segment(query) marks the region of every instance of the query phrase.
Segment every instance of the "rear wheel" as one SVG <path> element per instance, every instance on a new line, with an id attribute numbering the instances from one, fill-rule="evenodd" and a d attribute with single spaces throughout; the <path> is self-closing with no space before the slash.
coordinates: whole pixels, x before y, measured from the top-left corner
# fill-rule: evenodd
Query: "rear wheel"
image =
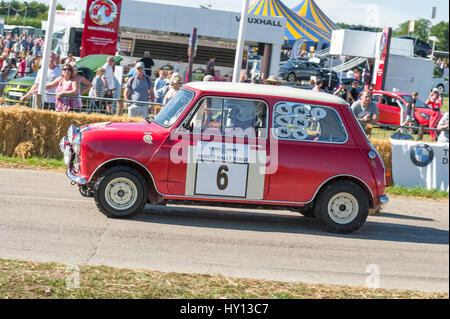
<path id="1" fill-rule="evenodd" d="M 137 214 L 142 211 L 147 200 L 146 196 L 147 192 L 147 186 L 145 181 L 141 175 L 136 171 L 128 167 L 122 166 L 118 166 L 110 169 L 104 172 L 98 180 L 95 185 L 94 195 L 97 206 L 102 213 L 109 217 L 118 218 L 127 218 Z"/>
<path id="2" fill-rule="evenodd" d="M 363 225 L 367 218 L 369 211 L 369 202 L 367 196 L 360 186 L 348 181 L 337 181 L 337 182 L 327 185 L 320 193 L 315 202 L 315 214 L 328 231 L 336 233 L 350 233 L 356 230 Z"/>

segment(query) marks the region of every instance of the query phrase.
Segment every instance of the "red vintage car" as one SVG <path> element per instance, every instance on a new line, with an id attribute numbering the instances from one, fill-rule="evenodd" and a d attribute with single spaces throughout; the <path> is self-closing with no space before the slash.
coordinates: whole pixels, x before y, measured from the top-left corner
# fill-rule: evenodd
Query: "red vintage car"
<path id="1" fill-rule="evenodd" d="M 373 101 L 377 103 L 379 111 L 379 119 L 378 123 L 383 124 L 401 125 L 401 123 L 406 119 L 406 108 L 408 103 L 412 98 L 411 94 L 386 91 L 373 91 Z M 416 110 L 414 115 L 415 119 L 414 118 L 413 126 L 423 125 L 428 127 L 429 121 L 432 111 L 431 107 L 427 106 L 419 96 L 416 100 Z"/>
<path id="2" fill-rule="evenodd" d="M 277 209 L 287 209 L 318 218 L 330 232 L 349 233 L 359 228 L 366 220 L 369 209 L 375 208 L 389 199 L 385 195 L 385 171 L 381 157 L 367 139 L 346 102 L 332 95 L 287 87 L 262 85 L 208 82 L 193 82 L 185 85 L 154 119 L 136 123 L 101 123 L 70 128 L 67 136 L 62 139 L 60 145 L 67 167 L 67 175 L 78 187 L 83 196 L 94 197 L 99 210 L 108 217 L 123 218 L 132 216 L 143 210 L 145 204 L 182 204 Z"/>

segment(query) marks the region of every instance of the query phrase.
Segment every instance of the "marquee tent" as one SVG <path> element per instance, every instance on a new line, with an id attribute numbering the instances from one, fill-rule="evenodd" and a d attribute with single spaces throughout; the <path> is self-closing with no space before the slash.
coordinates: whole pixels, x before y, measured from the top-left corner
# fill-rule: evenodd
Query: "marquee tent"
<path id="1" fill-rule="evenodd" d="M 322 11 L 317 5 L 314 0 L 303 0 L 300 4 L 293 8 L 292 11 L 314 23 L 324 30 L 325 30 L 331 33 L 333 29 L 335 30 L 340 28 L 330 20 Z"/>
<path id="2" fill-rule="evenodd" d="M 298 15 L 291 10 L 279 0 L 256 0 L 249 6 L 249 14 L 267 16 L 278 16 L 285 17 L 287 20 L 285 34 L 285 39 L 292 45 L 297 39 L 302 38 L 307 42 L 317 43 L 321 41 L 328 44 L 331 40 L 331 32 L 322 28 L 305 18 Z"/>

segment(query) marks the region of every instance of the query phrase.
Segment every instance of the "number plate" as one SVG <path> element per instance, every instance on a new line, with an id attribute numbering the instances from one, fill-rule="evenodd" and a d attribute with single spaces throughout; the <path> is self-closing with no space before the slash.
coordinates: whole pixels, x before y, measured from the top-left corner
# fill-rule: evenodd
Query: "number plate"
<path id="1" fill-rule="evenodd" d="M 214 195 L 218 196 L 241 197 L 245 198 L 247 190 L 248 168 L 248 164 L 246 163 L 241 164 L 217 162 L 198 162 L 197 167 L 195 191 L 195 195 Z"/>
<path id="2" fill-rule="evenodd" d="M 9 91 L 8 94 L 9 96 L 20 97 L 24 96 L 24 93 L 22 92 L 13 91 Z"/>

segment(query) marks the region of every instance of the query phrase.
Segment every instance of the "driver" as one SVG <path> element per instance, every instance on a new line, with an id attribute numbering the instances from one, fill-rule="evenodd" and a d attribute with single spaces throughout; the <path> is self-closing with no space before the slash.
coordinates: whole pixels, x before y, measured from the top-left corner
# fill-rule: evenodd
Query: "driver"
<path id="1" fill-rule="evenodd" d="M 226 107 L 230 108 L 228 115 L 228 122 L 226 126 L 229 128 L 236 129 L 241 128 L 245 135 L 252 136 L 256 136 L 254 130 L 258 121 L 257 116 L 255 113 L 255 106 L 253 101 L 245 101 L 241 100 L 239 101 L 231 100 L 226 101 Z"/>

